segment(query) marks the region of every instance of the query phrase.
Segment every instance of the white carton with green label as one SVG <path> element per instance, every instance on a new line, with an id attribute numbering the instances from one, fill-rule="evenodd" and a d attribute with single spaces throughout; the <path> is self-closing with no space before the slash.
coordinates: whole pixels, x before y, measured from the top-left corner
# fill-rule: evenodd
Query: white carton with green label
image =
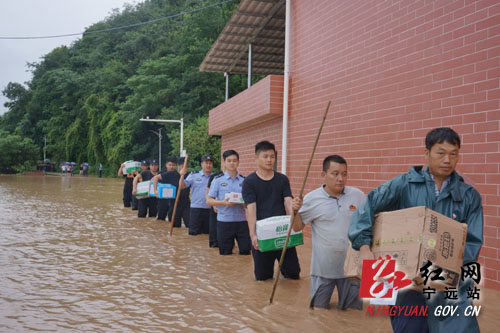
<path id="1" fill-rule="evenodd" d="M 264 252 L 283 249 L 290 224 L 290 216 L 285 215 L 283 216 L 277 216 L 257 221 L 256 226 L 256 233 L 258 241 L 259 251 Z M 302 231 L 296 232 L 292 230 L 287 248 L 295 247 L 295 246 L 303 244 L 303 236 Z"/>
<path id="2" fill-rule="evenodd" d="M 141 163 L 136 161 L 126 161 L 125 163 L 124 161 L 124 166 L 122 170 L 122 173 L 125 174 L 131 173 L 135 171 L 141 171 Z"/>
<path id="3" fill-rule="evenodd" d="M 147 198 L 151 196 L 155 196 L 154 193 L 153 181 L 142 181 L 137 184 L 137 188 L 136 197 L 138 199 L 143 199 Z"/>

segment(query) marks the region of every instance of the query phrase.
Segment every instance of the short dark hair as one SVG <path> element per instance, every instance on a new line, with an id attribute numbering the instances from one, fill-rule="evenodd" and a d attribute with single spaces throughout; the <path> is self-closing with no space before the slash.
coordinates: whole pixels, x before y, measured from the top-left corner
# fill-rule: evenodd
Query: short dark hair
<path id="1" fill-rule="evenodd" d="M 172 163 L 177 164 L 177 158 L 173 156 L 168 156 L 166 159 L 166 163 L 170 163 L 168 162 Z"/>
<path id="2" fill-rule="evenodd" d="M 331 156 L 327 156 L 323 161 L 323 171 L 326 172 L 327 172 L 330 166 L 330 163 L 333 162 L 340 164 L 345 164 L 347 167 L 347 163 L 345 159 L 339 155 L 329 155 Z"/>
<path id="3" fill-rule="evenodd" d="M 457 145 L 459 149 L 461 144 L 459 135 L 452 129 L 447 127 L 442 127 L 440 128 L 436 128 L 427 133 L 425 140 L 426 149 L 430 151 L 433 146 L 437 143 L 441 143 L 446 142 L 453 145 Z"/>
<path id="4" fill-rule="evenodd" d="M 236 155 L 238 160 L 239 160 L 239 154 L 234 150 L 228 150 L 224 151 L 222 156 L 224 161 L 226 160 L 226 158 L 232 155 Z"/>
<path id="5" fill-rule="evenodd" d="M 275 152 L 276 152 L 275 145 L 272 143 L 268 141 L 259 141 L 255 146 L 255 154 L 257 155 L 262 151 L 272 150 Z"/>

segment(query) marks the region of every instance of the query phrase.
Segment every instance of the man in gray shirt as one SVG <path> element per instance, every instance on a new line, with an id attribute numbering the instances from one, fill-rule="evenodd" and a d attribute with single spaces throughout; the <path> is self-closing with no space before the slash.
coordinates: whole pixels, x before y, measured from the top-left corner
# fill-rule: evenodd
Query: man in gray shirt
<path id="1" fill-rule="evenodd" d="M 330 155 L 324 159 L 322 176 L 325 184 L 306 195 L 301 206 L 301 198 L 294 199 L 294 207 L 301 207 L 294 223 L 294 231 L 301 231 L 307 224 L 311 223 L 312 237 L 311 282 L 310 307 L 329 308 L 330 300 L 336 285 L 339 298 L 337 307 L 342 310 L 348 308 L 362 309 L 362 301 L 359 297 L 359 283 L 346 278 L 344 274 L 344 265 L 348 244 L 347 232 L 349 227 L 350 219 L 355 210 L 366 200 L 365 194 L 360 190 L 354 187 L 346 186 L 347 178 L 347 164 L 344 158 L 338 155 Z"/>

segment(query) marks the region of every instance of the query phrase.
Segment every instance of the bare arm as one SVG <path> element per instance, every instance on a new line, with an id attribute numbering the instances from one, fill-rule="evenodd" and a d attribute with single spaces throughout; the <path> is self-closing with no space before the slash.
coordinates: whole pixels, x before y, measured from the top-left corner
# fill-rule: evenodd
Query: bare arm
<path id="1" fill-rule="evenodd" d="M 305 227 L 305 225 L 300 215 L 300 214 L 297 213 L 295 216 L 293 227 L 293 230 L 296 232 L 303 230 Z"/>
<path id="2" fill-rule="evenodd" d="M 293 201 L 292 197 L 285 197 L 284 201 L 285 209 L 287 215 L 291 216 L 293 211 Z"/>
<path id="3" fill-rule="evenodd" d="M 256 221 L 257 223 L 256 216 L 256 203 L 251 203 L 246 206 L 246 210 L 245 211 L 248 224 L 249 228 L 250 237 L 252 242 L 253 247 L 257 250 L 258 250 L 258 245 L 256 233 L 255 234 L 256 228 Z"/>
<path id="4" fill-rule="evenodd" d="M 210 197 L 207 194 L 206 199 L 206 201 L 207 205 L 212 206 L 223 206 L 232 207 L 238 205 L 235 203 L 231 203 L 229 202 L 229 198 L 224 200 L 217 200 L 216 198 Z"/>
<path id="5" fill-rule="evenodd" d="M 132 194 L 134 194 L 134 196 L 137 192 L 137 183 L 140 181 L 142 181 L 142 177 L 141 174 L 136 175 L 133 181 L 133 189 Z"/>
<path id="6" fill-rule="evenodd" d="M 295 214 L 292 229 L 297 232 L 302 230 L 305 226 L 301 217 L 299 213 L 298 212 L 301 207 L 303 202 L 302 198 L 298 197 L 292 199 L 291 202 L 292 209 Z M 286 206 L 286 201 L 288 197 L 286 198 L 285 199 L 285 204 Z"/>
<path id="7" fill-rule="evenodd" d="M 118 177 L 122 177 L 123 175 L 123 171 L 124 163 L 122 163 L 118 171 Z"/>
<path id="8" fill-rule="evenodd" d="M 184 179 L 187 172 L 187 169 L 183 168 L 182 167 L 179 171 L 180 176 L 181 174 L 179 185 L 179 190 L 185 189 L 186 187 L 185 182 L 184 184 Z"/>
<path id="9" fill-rule="evenodd" d="M 157 175 L 152 178 L 154 191 L 156 197 L 158 198 L 158 193 L 157 186 L 158 182 L 161 177 L 161 175 L 157 174 L 159 175 Z"/>
<path id="10" fill-rule="evenodd" d="M 205 197 L 207 205 L 212 206 L 213 211 L 216 213 L 217 213 L 217 209 L 216 206 L 209 203 L 209 199 L 212 198 L 208 196 L 209 188 L 207 188 L 206 191 Z"/>

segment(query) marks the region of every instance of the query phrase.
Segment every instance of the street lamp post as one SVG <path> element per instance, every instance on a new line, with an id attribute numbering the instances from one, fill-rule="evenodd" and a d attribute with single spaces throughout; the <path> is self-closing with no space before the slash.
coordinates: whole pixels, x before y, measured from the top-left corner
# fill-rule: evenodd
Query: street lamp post
<path id="1" fill-rule="evenodd" d="M 47 139 L 45 134 L 44 137 L 44 141 L 43 156 L 44 154 L 43 159 L 44 163 L 46 160 L 46 155 Z"/>
<path id="2" fill-rule="evenodd" d="M 162 167 L 161 160 L 161 141 L 162 137 L 161 132 L 161 127 L 157 132 L 153 130 L 149 130 L 154 133 L 158 136 L 159 140 L 159 160 L 158 158 L 159 166 L 159 170 L 161 170 L 161 165 Z"/>
<path id="3" fill-rule="evenodd" d="M 179 123 L 180 125 L 180 155 L 182 158 L 185 154 L 184 155 L 183 144 L 183 118 L 182 118 L 179 120 L 156 119 L 151 119 L 148 117 L 144 118 L 141 118 L 140 121 L 151 122 L 158 122 L 175 123 Z"/>

